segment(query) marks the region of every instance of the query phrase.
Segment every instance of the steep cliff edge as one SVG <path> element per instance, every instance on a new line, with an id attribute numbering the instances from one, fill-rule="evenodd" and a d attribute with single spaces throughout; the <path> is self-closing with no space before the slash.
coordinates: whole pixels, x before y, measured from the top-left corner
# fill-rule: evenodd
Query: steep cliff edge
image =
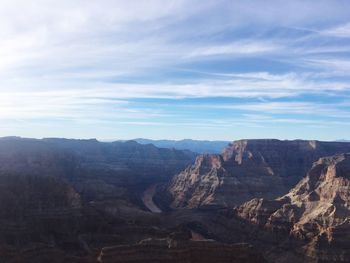
<path id="1" fill-rule="evenodd" d="M 97 262 L 95 252 L 105 246 L 133 242 L 163 231 L 152 228 L 158 221 L 157 217 L 143 210 L 139 194 L 150 184 L 168 179 L 194 161 L 194 152 L 166 149 L 160 149 L 151 145 L 141 145 L 135 142 L 102 143 L 94 140 L 46 139 L 40 140 L 8 137 L 0 139 L 0 254 L 1 262 L 69 262 Z"/>
<path id="2" fill-rule="evenodd" d="M 121 197 L 125 198 L 129 195 L 136 195 L 142 191 L 144 187 L 155 182 L 167 180 L 193 162 L 196 154 L 188 151 L 180 151 L 172 149 L 163 149 L 150 145 L 142 145 L 132 141 L 124 142 L 104 143 L 93 139 L 87 140 L 55 139 L 56 138 L 38 140 L 15 137 L 0 138 L 0 176 L 12 174 L 23 175 L 39 175 L 52 176 L 65 179 L 81 194 L 83 199 L 90 200 L 113 199 Z"/>
<path id="3" fill-rule="evenodd" d="M 306 176 L 292 189 L 286 195 L 274 200 L 269 201 L 262 199 L 254 199 L 244 204 L 237 209 L 237 215 L 253 223 L 275 232 L 284 233 L 292 237 L 306 242 L 302 249 L 308 257 L 324 262 L 350 262 L 350 243 L 349 239 L 350 233 L 350 154 L 341 154 L 336 156 L 322 158 L 316 162 Z"/>
<path id="4" fill-rule="evenodd" d="M 306 173 L 311 167 L 313 162 L 317 161 L 321 157 L 350 151 L 350 144 L 337 142 L 305 141 L 301 140 L 289 141 L 269 140 L 242 140 L 231 143 L 224 149 L 222 155 L 207 155 L 199 156 L 193 165 L 190 166 L 174 177 L 166 190 L 159 193 L 170 201 L 172 207 L 189 207 L 191 208 L 216 205 L 225 207 L 238 205 L 253 198 L 265 198 L 272 199 L 287 193 L 290 188 L 294 186 Z"/>

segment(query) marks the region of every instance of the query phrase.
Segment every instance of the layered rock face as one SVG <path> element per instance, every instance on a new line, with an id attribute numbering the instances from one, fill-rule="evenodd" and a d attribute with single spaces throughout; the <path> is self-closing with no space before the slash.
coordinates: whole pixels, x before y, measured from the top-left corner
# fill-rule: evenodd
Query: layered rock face
<path id="1" fill-rule="evenodd" d="M 298 140 L 294 141 L 264 140 L 240 140 L 228 145 L 221 155 L 205 155 L 198 157 L 195 163 L 179 174 L 175 176 L 168 187 L 167 191 L 161 193 L 162 196 L 170 195 L 171 207 L 201 207 L 209 205 L 230 206 L 238 205 L 255 197 L 272 199 L 284 194 L 300 180 L 312 166 L 312 163 L 321 157 L 350 151 L 350 143 L 309 141 Z"/>
<path id="2" fill-rule="evenodd" d="M 53 176 L 58 177 L 67 177 L 65 178 L 76 176 L 80 167 L 78 157 L 68 150 L 59 149 L 53 145 L 40 140 L 30 139 L 24 139 L 17 137 L 7 137 L 3 138 L 0 138 L 0 175 L 5 174 L 39 175 Z"/>
<path id="3" fill-rule="evenodd" d="M 194 165 L 188 168 L 176 176 L 171 185 L 172 194 L 176 197 L 174 201 L 174 206 L 182 206 L 184 205 L 193 206 L 198 203 L 212 203 L 214 200 L 214 194 L 216 190 L 219 186 L 220 182 L 219 178 L 225 176 L 226 170 L 222 166 L 223 160 L 220 155 L 202 155 L 197 158 Z"/>
<path id="4" fill-rule="evenodd" d="M 65 240 L 77 240 L 76 234 L 79 227 L 84 222 L 78 223 L 82 218 L 82 203 L 79 194 L 66 182 L 59 178 L 51 176 L 25 175 L 2 175 L 0 178 L 0 251 L 9 246 L 8 259 L 3 262 L 30 262 L 30 260 L 14 261 L 20 251 L 30 248 L 32 249 L 38 246 L 46 246 L 52 249 Z M 5 254 L 2 258 L 6 258 Z M 33 262 L 41 262 L 37 261 L 33 260 Z"/>
<path id="5" fill-rule="evenodd" d="M 224 244 L 208 241 L 185 241 L 177 242 L 176 240 L 162 239 L 149 239 L 141 241 L 139 244 L 131 245 L 126 245 L 103 248 L 99 257 L 99 262 L 106 263 L 126 263 L 131 262 L 136 263 L 140 262 L 179 263 L 195 263 L 197 262 L 206 263 L 258 263 L 266 262 L 253 248 L 246 244 L 236 244 L 232 245 Z"/>
<path id="6" fill-rule="evenodd" d="M 0 174 L 6 174 L 52 176 L 65 179 L 70 182 L 79 192 L 83 192 L 83 197 L 90 200 L 110 198 L 115 198 L 128 191 L 135 192 L 153 182 L 164 181 L 183 169 L 194 160 L 195 154 L 188 151 L 180 151 L 172 149 L 161 149 L 151 145 L 142 145 L 132 141 L 128 142 L 103 143 L 93 140 L 43 139 L 45 140 L 26 139 L 14 137 L 0 138 Z"/>
<path id="7" fill-rule="evenodd" d="M 195 159 L 196 154 L 189 151 L 183 151 L 172 149 L 158 148 L 152 145 L 142 145 L 133 141 L 105 143 L 93 140 L 44 139 L 47 144 L 64 151 L 69 151 L 78 157 L 85 174 L 94 176 L 97 171 L 100 177 L 104 177 L 109 178 L 113 181 L 121 185 L 134 185 L 138 183 L 146 184 L 155 181 L 167 180 L 176 173 L 180 171 Z"/>
<path id="8" fill-rule="evenodd" d="M 9 138 L 0 138 L 0 257 L 6 262 L 46 262 L 50 259 L 54 262 L 96 262 L 97 252 L 102 246 L 131 242 L 150 236 L 156 231 L 151 227 L 157 220 L 153 215 L 143 210 L 139 196 L 148 184 L 164 181 L 184 168 L 193 161 L 195 155 L 191 152 L 157 148 L 151 145 L 141 145 L 135 142 L 102 143 L 95 140 L 80 140 L 48 139 L 40 140 L 11 137 Z"/>
<path id="9" fill-rule="evenodd" d="M 222 155 L 199 155 L 194 165 L 184 168 L 194 160 L 192 152 L 160 149 L 150 145 L 140 145 L 134 142 L 101 143 L 95 140 L 78 140 L 50 139 L 38 140 L 14 138 L 0 138 L 0 257 L 6 262 L 97 262 L 111 263 L 116 262 L 264 262 L 255 251 L 260 251 L 270 262 L 303 262 L 303 255 L 307 254 L 310 258 L 327 261 L 348 259 L 349 213 L 349 156 L 345 154 L 322 159 L 314 165 L 308 176 L 286 195 L 289 186 L 306 168 L 314 157 L 329 152 L 345 151 L 349 145 L 345 143 L 328 143 L 300 141 L 286 142 L 271 140 L 245 141 L 240 141 L 228 146 Z M 208 205 L 210 209 L 180 209 L 166 213 L 150 213 L 141 202 L 141 194 L 147 186 L 155 186 L 184 169 L 172 182 L 173 206 L 204 207 Z M 283 235 L 283 241 L 292 236 L 302 243 L 303 254 L 295 250 L 296 245 L 286 242 L 280 247 L 275 232 Z M 235 211 L 230 206 L 244 202 L 258 196 Z M 250 242 L 256 249 L 246 245 L 232 244 L 238 242 Z M 214 209 L 215 205 L 228 209 Z M 279 191 L 282 197 L 274 199 Z M 207 241 L 194 242 L 200 238 Z M 259 199 L 265 196 L 272 199 Z"/>
<path id="10" fill-rule="evenodd" d="M 23 220 L 27 217 L 33 214 L 37 214 L 60 210 L 80 208 L 81 204 L 80 196 L 71 186 L 57 178 L 48 176 L 20 176 L 12 175 L 10 176 L 0 176 L 0 219 L 7 220 L 18 221 Z"/>
<path id="11" fill-rule="evenodd" d="M 267 201 L 263 199 L 254 199 L 244 204 L 237 209 L 237 214 L 241 217 L 272 231 L 279 233 L 284 233 L 304 242 L 303 250 L 310 258 L 314 258 L 322 262 L 350 262 L 350 198 L 350 154 L 341 154 L 336 156 L 322 158 L 314 164 L 312 168 L 304 178 L 292 189 L 284 196 L 271 201 Z"/>

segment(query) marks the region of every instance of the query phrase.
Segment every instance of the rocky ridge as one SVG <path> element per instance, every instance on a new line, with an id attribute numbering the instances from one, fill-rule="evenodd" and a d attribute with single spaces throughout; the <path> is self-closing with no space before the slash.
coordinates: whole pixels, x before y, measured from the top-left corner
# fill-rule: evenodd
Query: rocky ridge
<path id="1" fill-rule="evenodd" d="M 282 198 L 277 198 L 271 188 L 285 187 L 297 177 L 293 173 L 302 171 L 305 163 L 297 160 L 311 158 L 310 149 L 318 149 L 319 154 L 346 149 L 347 144 L 340 144 L 298 141 L 280 150 L 274 149 L 285 145 L 279 141 L 259 142 L 254 146 L 236 143 L 237 149 L 231 145 L 220 155 L 204 155 L 198 157 L 195 164 L 184 170 L 182 180 L 185 191 L 176 192 L 184 202 L 179 207 L 201 204 L 199 209 L 176 209 L 169 212 L 151 213 L 141 201 L 146 187 L 150 190 L 147 198 L 152 198 L 157 185 L 169 179 L 173 173 L 184 169 L 193 159 L 192 154 L 186 151 L 159 149 L 151 145 L 140 145 L 134 142 L 102 143 L 95 140 L 85 140 L 0 138 L 0 257 L 6 262 L 12 263 L 27 262 L 98 262 L 158 262 L 171 262 L 179 258 L 185 262 L 221 262 L 262 262 L 262 256 L 270 262 L 323 262 L 346 261 L 349 235 L 346 221 L 348 204 L 343 200 L 347 200 L 349 192 L 346 176 L 348 169 L 348 155 L 344 154 L 321 159 L 311 176 L 296 190 L 281 194 Z M 252 197 L 258 197 L 235 210 L 231 209 L 232 204 L 244 202 Z M 252 244 L 254 248 L 249 245 L 236 244 L 241 242 Z M 291 173 L 284 166 L 291 168 L 295 172 Z M 272 150 L 264 144 L 271 143 Z M 272 196 L 267 199 L 260 199 L 265 196 Z M 294 151 L 301 156 L 293 156 Z"/>
<path id="2" fill-rule="evenodd" d="M 306 176 L 292 189 L 285 195 L 274 200 L 254 199 L 240 206 L 237 210 L 237 215 L 272 232 L 286 234 L 295 239 L 302 240 L 304 245 L 302 249 L 309 257 L 321 262 L 346 262 L 350 261 L 350 244 L 349 240 L 350 232 L 350 154 L 342 154 L 329 157 L 324 157 L 315 162 L 313 166 Z"/>
<path id="3" fill-rule="evenodd" d="M 10 137 L 0 139 L 0 255 L 4 262 L 46 262 L 52 257 L 52 262 L 96 262 L 97 254 L 102 247 L 123 243 L 132 243 L 153 235 L 162 237 L 164 230 L 152 228 L 159 221 L 156 217 L 144 210 L 139 196 L 148 184 L 164 181 L 193 161 L 194 154 L 190 152 L 156 148 L 155 146 L 141 145 L 135 142 L 113 143 L 103 143 L 93 140 L 46 139 L 41 140 Z"/>
<path id="4" fill-rule="evenodd" d="M 228 207 L 238 205 L 253 198 L 263 198 L 272 199 L 287 193 L 306 173 L 311 167 L 313 162 L 321 157 L 350 151 L 350 143 L 332 142 L 308 141 L 297 140 L 293 141 L 267 140 L 240 140 L 229 144 L 223 151 L 221 155 L 203 155 L 198 157 L 193 165 L 188 167 L 177 175 L 173 179 L 167 188 L 159 193 L 163 200 L 167 200 L 173 208 L 184 207 L 194 208 L 199 207 L 215 206 Z"/>

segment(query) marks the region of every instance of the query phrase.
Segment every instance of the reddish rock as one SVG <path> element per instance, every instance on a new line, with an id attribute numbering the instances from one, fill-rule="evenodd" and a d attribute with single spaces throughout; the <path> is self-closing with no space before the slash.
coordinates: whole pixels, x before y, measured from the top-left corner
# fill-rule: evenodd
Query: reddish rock
<path id="1" fill-rule="evenodd" d="M 348 262 L 350 259 L 350 154 L 343 154 L 330 157 L 325 157 L 316 162 L 305 178 L 304 178 L 292 189 L 284 196 L 273 201 L 259 200 L 255 199 L 244 204 L 237 209 L 238 216 L 273 231 L 277 231 L 282 229 L 288 232 L 290 236 L 305 242 L 303 249 L 307 256 L 318 260 L 327 261 Z"/>
<path id="2" fill-rule="evenodd" d="M 284 194 L 300 180 L 307 172 L 311 167 L 313 162 L 317 161 L 320 157 L 350 151 L 350 143 L 307 141 L 298 140 L 292 141 L 268 140 L 241 140 L 231 143 L 226 147 L 221 155 L 203 155 L 198 157 L 194 164 L 190 166 L 174 177 L 167 190 L 168 193 L 160 193 L 163 197 L 171 196 L 171 206 L 176 208 L 181 207 L 189 207 L 191 208 L 217 205 L 227 207 L 239 205 L 254 198 L 262 198 L 273 199 Z M 314 194 L 310 194 L 309 198 L 313 199 L 318 197 Z"/>

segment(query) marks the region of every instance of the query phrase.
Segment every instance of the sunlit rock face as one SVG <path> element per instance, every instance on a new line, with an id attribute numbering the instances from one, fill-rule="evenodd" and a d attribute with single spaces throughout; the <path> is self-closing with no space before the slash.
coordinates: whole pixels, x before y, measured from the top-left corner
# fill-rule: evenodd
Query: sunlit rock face
<path id="1" fill-rule="evenodd" d="M 277 199 L 270 201 L 262 199 L 254 199 L 244 204 L 237 209 L 237 213 L 240 217 L 265 228 L 272 231 L 286 233 L 292 237 L 305 242 L 303 249 L 308 256 L 325 262 L 330 261 L 348 262 L 350 259 L 350 243 L 349 239 L 350 233 L 350 154 L 341 154 L 330 157 L 325 157 L 318 160 L 304 178 L 293 188 L 285 195 Z"/>
<path id="2" fill-rule="evenodd" d="M 253 198 L 265 198 L 272 199 L 287 193 L 290 188 L 294 186 L 307 172 L 311 167 L 313 163 L 321 157 L 350 151 L 350 143 L 308 141 L 298 140 L 292 141 L 268 140 L 242 140 L 231 143 L 224 149 L 221 155 L 205 155 L 198 157 L 194 164 L 190 166 L 173 178 L 166 191 L 159 194 L 171 196 L 169 199 L 172 207 L 183 207 L 232 206 L 238 205 Z"/>

